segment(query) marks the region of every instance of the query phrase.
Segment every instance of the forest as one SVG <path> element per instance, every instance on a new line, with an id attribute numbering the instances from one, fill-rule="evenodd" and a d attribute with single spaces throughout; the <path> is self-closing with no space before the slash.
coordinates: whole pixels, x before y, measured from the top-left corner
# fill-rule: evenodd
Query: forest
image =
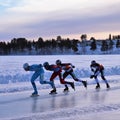
<path id="1" fill-rule="evenodd" d="M 88 35 L 84 34 L 80 36 L 80 40 L 76 39 L 71 39 L 67 38 L 65 39 L 60 36 L 57 36 L 56 39 L 47 40 L 43 40 L 42 36 L 41 38 L 40 36 L 37 41 L 32 40 L 28 40 L 25 38 L 14 38 L 9 42 L 0 42 L 0 55 L 47 55 L 64 54 L 89 54 L 88 51 L 93 53 L 93 51 L 97 51 L 97 50 L 99 46 L 100 51 L 107 54 L 110 53 L 106 51 L 110 51 L 114 48 L 118 49 L 119 51 L 120 45 L 120 35 L 115 36 L 111 37 L 111 35 L 108 39 L 104 40 L 97 40 L 93 37 L 92 37 L 88 40 L 87 41 L 87 36 Z"/>

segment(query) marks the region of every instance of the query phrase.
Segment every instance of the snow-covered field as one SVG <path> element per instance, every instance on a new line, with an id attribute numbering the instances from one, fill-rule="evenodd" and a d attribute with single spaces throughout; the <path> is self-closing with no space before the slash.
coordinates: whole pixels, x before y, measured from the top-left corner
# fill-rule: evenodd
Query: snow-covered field
<path id="1" fill-rule="evenodd" d="M 120 120 L 120 61 L 120 55 L 56 55 L 54 56 L 0 56 L 0 113 L 0 120 L 5 120 L 3 119 L 12 120 L 67 120 L 96 120 L 94 119 L 101 120 Z M 74 70 L 77 77 L 88 81 L 88 86 L 87 90 L 83 87 L 81 83 L 75 82 L 76 88 L 74 92 L 71 88 L 68 94 L 63 93 L 64 86 L 59 83 L 58 79 L 55 80 L 55 86 L 56 84 L 58 94 L 52 96 L 48 94 L 51 89 L 49 85 L 40 85 L 37 78 L 37 81 L 36 81 L 40 96 L 36 98 L 31 98 L 30 95 L 33 91 L 32 92 L 32 87 L 30 83 L 30 78 L 33 73 L 31 72 L 25 72 L 21 66 L 26 62 L 30 64 L 38 64 L 43 63 L 47 61 L 53 65 L 57 59 L 61 59 L 64 62 L 69 62 L 76 66 Z M 91 73 L 89 67 L 91 60 L 95 60 L 105 66 L 105 74 L 108 81 L 110 83 L 111 89 L 107 90 L 105 85 L 103 81 L 99 78 L 100 83 L 102 88 L 98 91 L 95 90 L 95 81 L 89 78 Z M 45 79 L 48 80 L 51 74 L 49 71 L 45 71 Z M 65 80 L 73 81 L 70 76 Z"/>

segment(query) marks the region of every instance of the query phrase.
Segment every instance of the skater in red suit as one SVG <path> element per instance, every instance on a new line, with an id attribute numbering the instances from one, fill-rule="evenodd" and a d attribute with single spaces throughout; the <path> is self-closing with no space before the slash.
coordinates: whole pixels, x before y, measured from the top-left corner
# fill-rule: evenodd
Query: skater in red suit
<path id="1" fill-rule="evenodd" d="M 43 65 L 46 70 L 53 71 L 53 73 L 50 78 L 50 81 L 53 81 L 58 75 L 59 77 L 59 79 L 61 84 L 66 84 L 64 85 L 68 84 L 71 85 L 71 86 L 75 91 L 74 82 L 70 82 L 64 81 L 63 77 L 62 79 L 62 73 L 61 75 L 62 70 L 60 66 L 52 64 L 53 65 L 49 65 L 48 61 L 47 63 L 46 61 Z M 54 89 L 49 93 L 56 93 L 56 89 L 54 86 Z"/>
<path id="2" fill-rule="evenodd" d="M 74 80 L 80 82 L 82 82 L 85 88 L 86 87 L 87 89 L 87 82 L 79 79 L 75 76 L 73 69 L 74 68 L 76 67 L 74 66 L 70 63 L 62 63 L 61 60 L 56 60 L 56 64 L 62 68 L 65 72 L 63 74 L 63 79 L 64 79 L 69 75 L 71 75 Z M 68 91 L 69 89 L 67 85 L 65 85 L 65 87 L 64 91 Z"/>
<path id="3" fill-rule="evenodd" d="M 100 88 L 100 85 L 97 77 L 98 77 L 99 74 L 101 74 L 101 78 L 105 81 L 106 85 L 107 88 L 111 88 L 110 87 L 104 75 L 104 66 L 98 63 L 94 60 L 92 62 L 91 60 L 91 65 L 90 66 L 91 70 L 93 73 L 94 74 L 90 76 L 91 79 L 94 78 L 97 84 L 96 89 Z"/>

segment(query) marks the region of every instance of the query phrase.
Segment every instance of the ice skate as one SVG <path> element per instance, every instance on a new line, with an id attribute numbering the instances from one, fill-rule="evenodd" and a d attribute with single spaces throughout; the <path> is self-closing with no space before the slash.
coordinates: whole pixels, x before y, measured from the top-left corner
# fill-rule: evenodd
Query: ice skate
<path id="1" fill-rule="evenodd" d="M 36 97 L 40 95 L 36 92 L 33 92 L 31 95 L 31 97 Z"/>
<path id="2" fill-rule="evenodd" d="M 70 84 L 73 89 L 75 90 L 74 82 L 73 82 Z"/>
<path id="3" fill-rule="evenodd" d="M 83 84 L 86 89 L 87 87 L 87 81 L 82 81 Z"/>
<path id="4" fill-rule="evenodd" d="M 108 83 L 106 85 L 107 89 L 110 89 L 110 87 Z"/>
<path id="5" fill-rule="evenodd" d="M 63 92 L 69 92 L 69 88 L 68 87 L 64 89 Z"/>
<path id="6" fill-rule="evenodd" d="M 100 85 L 98 84 L 97 83 L 96 89 L 100 89 Z"/>
<path id="7" fill-rule="evenodd" d="M 50 91 L 49 95 L 50 94 L 57 94 L 56 89 L 52 89 L 54 90 Z"/>

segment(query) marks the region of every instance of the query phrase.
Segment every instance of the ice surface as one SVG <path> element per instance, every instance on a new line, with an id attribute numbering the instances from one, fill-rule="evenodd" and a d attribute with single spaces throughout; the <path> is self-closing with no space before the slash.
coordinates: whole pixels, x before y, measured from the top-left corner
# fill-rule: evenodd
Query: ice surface
<path id="1" fill-rule="evenodd" d="M 71 88 L 69 93 L 67 94 L 63 93 L 63 88 L 58 88 L 57 90 L 58 94 L 54 95 L 50 95 L 48 94 L 50 90 L 51 89 L 47 89 L 41 90 L 39 92 L 40 96 L 34 98 L 29 96 L 30 95 L 32 91 L 11 93 L 1 94 L 0 97 L 0 107 L 1 111 L 0 114 L 0 118 L 3 120 L 5 119 L 10 120 L 48 120 L 46 119 L 55 120 L 77 120 L 75 119 L 84 120 L 89 120 L 97 118 L 99 120 L 103 119 L 104 120 L 108 119 L 113 120 L 119 120 L 120 116 L 119 111 L 120 113 L 120 98 L 119 94 L 120 90 L 120 85 L 113 83 L 111 83 L 111 89 L 109 90 L 106 89 L 104 83 L 101 83 L 101 89 L 98 91 L 94 89 L 96 85 L 89 85 L 87 89 L 87 90 L 82 86 L 77 86 L 75 91 L 74 92 Z"/>
<path id="2" fill-rule="evenodd" d="M 120 63 L 119 65 L 120 56 L 118 55 L 72 55 L 65 55 L 61 56 L 60 54 L 55 56 L 0 56 L 0 113 L 0 120 L 57 120 L 112 120 L 120 120 L 120 94 L 119 96 L 120 90 Z M 63 93 L 64 86 L 60 84 L 57 78 L 55 82 L 57 89 L 58 94 L 54 96 L 49 95 L 51 88 L 49 85 L 40 85 L 38 80 L 38 78 L 36 82 L 39 92 L 40 96 L 36 98 L 31 98 L 30 95 L 33 91 L 30 82 L 31 75 L 34 73 L 30 72 L 25 72 L 21 66 L 26 62 L 30 64 L 38 63 L 43 63 L 47 60 L 51 64 L 55 63 L 56 59 L 60 59 L 64 62 L 69 62 L 75 65 L 75 73 L 77 77 L 88 81 L 88 87 L 86 91 L 82 84 L 74 81 L 76 87 L 76 91 L 73 91 L 70 87 L 70 91 L 67 95 Z M 108 81 L 110 83 L 111 89 L 107 91 L 104 81 L 103 82 L 100 77 L 99 79 L 101 86 L 100 92 L 95 90 L 95 81 L 89 78 L 90 73 L 90 69 L 89 67 L 91 60 L 95 60 L 99 62 L 105 66 L 105 74 Z M 52 72 L 45 71 L 45 79 L 48 80 Z M 65 80 L 73 81 L 70 76 Z"/>

